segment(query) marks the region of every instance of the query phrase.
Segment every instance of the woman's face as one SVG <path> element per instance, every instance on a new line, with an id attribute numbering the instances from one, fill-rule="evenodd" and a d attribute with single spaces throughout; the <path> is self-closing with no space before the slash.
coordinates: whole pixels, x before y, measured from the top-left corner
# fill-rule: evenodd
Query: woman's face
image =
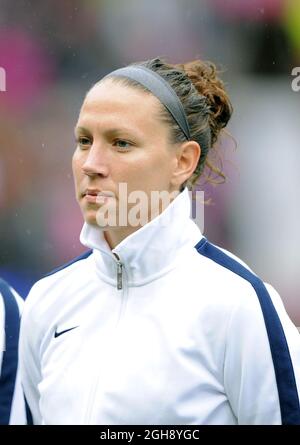
<path id="1" fill-rule="evenodd" d="M 119 183 L 127 184 L 127 194 L 137 191 L 145 192 L 149 203 L 151 191 L 166 191 L 170 193 L 178 189 L 178 184 L 174 184 L 172 173 L 177 166 L 176 149 L 169 142 L 169 127 L 158 119 L 161 105 L 157 98 L 140 90 L 114 82 L 109 78 L 91 88 L 83 103 L 75 130 L 77 143 L 72 163 L 75 182 L 76 196 L 86 222 L 97 225 L 96 214 L 102 204 L 115 206 L 125 206 L 123 195 L 119 194 Z M 110 192 L 114 196 L 107 198 L 101 198 L 99 192 Z M 128 212 L 133 204 L 127 203 Z"/>

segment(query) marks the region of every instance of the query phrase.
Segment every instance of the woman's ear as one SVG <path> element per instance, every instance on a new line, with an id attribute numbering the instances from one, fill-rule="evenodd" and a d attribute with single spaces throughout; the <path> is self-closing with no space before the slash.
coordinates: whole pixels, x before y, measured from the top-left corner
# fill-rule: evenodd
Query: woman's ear
<path id="1" fill-rule="evenodd" d="M 191 177 L 197 166 L 200 158 L 201 153 L 201 149 L 199 144 L 195 141 L 187 141 L 179 145 L 176 150 L 176 165 L 173 171 L 172 178 L 172 185 L 176 188 L 180 188 L 181 183 L 182 184 Z"/>

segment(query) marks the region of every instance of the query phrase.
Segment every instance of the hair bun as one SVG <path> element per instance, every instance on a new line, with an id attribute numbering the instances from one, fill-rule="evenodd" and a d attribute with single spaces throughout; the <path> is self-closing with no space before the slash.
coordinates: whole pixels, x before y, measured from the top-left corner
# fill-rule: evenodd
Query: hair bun
<path id="1" fill-rule="evenodd" d="M 226 126 L 233 112 L 233 108 L 225 88 L 223 81 L 218 76 L 217 68 L 214 63 L 207 61 L 196 60 L 181 64 L 175 65 L 184 71 L 200 94 L 206 97 L 210 111 L 210 115 L 209 124 L 211 129 L 212 145 L 215 143 L 222 128 Z"/>

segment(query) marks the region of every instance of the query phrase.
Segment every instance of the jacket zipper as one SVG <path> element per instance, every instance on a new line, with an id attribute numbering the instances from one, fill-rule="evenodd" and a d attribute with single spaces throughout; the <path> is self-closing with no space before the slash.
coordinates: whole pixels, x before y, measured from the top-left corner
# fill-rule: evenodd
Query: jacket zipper
<path id="1" fill-rule="evenodd" d="M 125 286 L 126 289 L 123 288 L 123 264 L 120 259 L 118 255 L 114 252 L 113 254 L 116 260 L 117 266 L 117 289 L 122 291 L 122 293 L 121 306 L 117 324 L 118 323 L 122 315 L 124 308 L 124 303 L 123 299 L 127 299 L 127 295 L 126 297 L 125 294 L 126 292 L 123 291 L 127 291 L 127 287 Z M 90 400 L 87 407 L 87 411 L 85 417 L 85 423 L 90 425 L 90 421 L 95 402 L 95 399 L 99 382 L 99 376 L 96 376 L 96 381 L 95 381 L 92 389 L 91 394 Z"/>
<path id="2" fill-rule="evenodd" d="M 117 288 L 118 290 L 122 290 L 123 286 L 123 265 L 120 260 L 121 259 L 117 259 Z M 114 255 L 116 255 L 115 253 Z"/>

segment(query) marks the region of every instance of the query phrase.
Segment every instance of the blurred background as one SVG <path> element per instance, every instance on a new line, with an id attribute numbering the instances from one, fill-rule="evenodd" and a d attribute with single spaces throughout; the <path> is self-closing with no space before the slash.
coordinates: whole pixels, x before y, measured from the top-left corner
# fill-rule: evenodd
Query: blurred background
<path id="1" fill-rule="evenodd" d="M 300 236 L 298 228 L 300 217 L 299 193 L 300 187 L 300 127 L 299 123 L 300 93 L 292 90 L 292 68 L 300 65 L 300 2 L 295 0 L 46 0 L 0 0 L 0 66 L 6 73 L 6 90 L 0 92 L 0 276 L 7 279 L 25 298 L 33 282 L 52 269 L 86 250 L 78 241 L 83 219 L 74 198 L 71 157 L 75 147 L 73 130 L 85 92 L 93 83 L 112 70 L 132 62 L 160 56 L 165 57 L 173 64 L 199 58 L 215 62 L 220 69 L 233 103 L 234 113 L 228 129 L 235 140 L 224 138 L 219 145 L 224 170 L 228 178 L 224 185 L 204 184 L 205 196 L 210 202 L 205 211 L 205 235 L 213 242 L 233 252 L 246 262 L 263 280 L 271 283 L 280 294 L 293 321 L 300 327 Z"/>

